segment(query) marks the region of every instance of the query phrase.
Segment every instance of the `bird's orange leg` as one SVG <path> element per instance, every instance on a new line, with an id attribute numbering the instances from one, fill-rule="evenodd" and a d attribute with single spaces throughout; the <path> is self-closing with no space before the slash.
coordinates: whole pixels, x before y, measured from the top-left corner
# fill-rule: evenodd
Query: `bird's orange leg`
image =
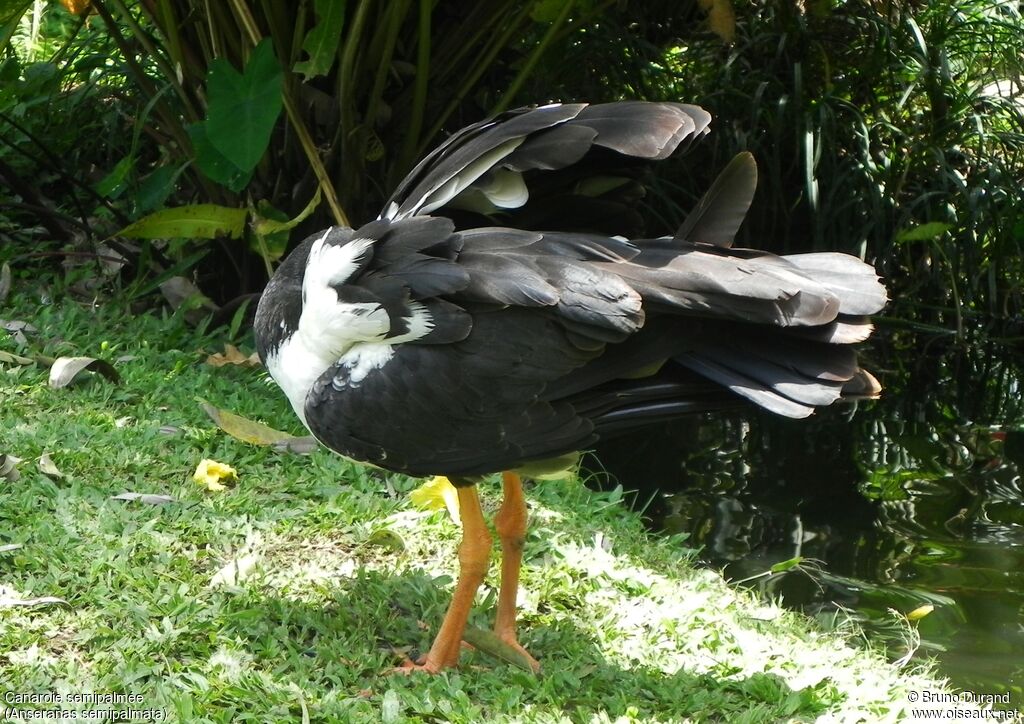
<path id="1" fill-rule="evenodd" d="M 522 653 L 534 671 L 540 671 L 540 664 L 518 643 L 516 631 L 516 603 L 527 521 L 527 508 L 519 474 L 506 471 L 503 475 L 503 500 L 500 508 L 494 519 L 495 527 L 499 537 L 503 555 L 500 585 L 494 631 L 500 639 Z"/>
<path id="2" fill-rule="evenodd" d="M 453 597 L 441 626 L 426 657 L 415 663 L 409 662 L 401 668 L 402 673 L 420 670 L 435 674 L 445 668 L 457 666 L 464 632 L 475 595 L 488 569 L 492 540 L 486 526 L 475 485 L 457 488 L 463 532 L 463 537 L 458 552 L 460 571 Z"/>

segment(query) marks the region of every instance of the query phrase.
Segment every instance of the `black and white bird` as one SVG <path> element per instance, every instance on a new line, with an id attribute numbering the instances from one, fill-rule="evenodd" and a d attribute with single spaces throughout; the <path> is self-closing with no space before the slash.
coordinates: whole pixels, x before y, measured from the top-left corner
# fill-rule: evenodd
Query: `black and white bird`
<path id="1" fill-rule="evenodd" d="M 883 308 L 887 295 L 871 265 L 839 252 L 782 256 L 730 246 L 755 192 L 756 168 L 751 154 L 741 154 L 728 165 L 672 238 L 624 238 L 637 214 L 637 168 L 667 158 L 707 133 L 711 115 L 698 106 L 673 103 L 619 102 L 598 105 L 558 104 L 517 110 L 460 130 L 426 157 L 399 185 L 379 218 L 357 229 L 334 227 L 305 239 L 280 265 L 259 302 L 255 323 L 259 355 L 306 427 L 325 446 L 356 460 L 416 476 L 447 475 L 458 489 L 463 527 L 459 578 L 450 608 L 427 656 L 413 667 L 433 672 L 456 665 L 470 605 L 488 567 L 491 542 L 474 485 L 486 474 L 503 471 L 504 500 L 494 522 L 504 555 L 494 633 L 525 655 L 516 638 L 515 603 L 527 511 L 519 476 L 565 468 L 599 438 L 687 414 L 751 403 L 796 419 L 845 397 L 876 397 L 881 386 L 859 367 L 851 346 L 871 334 L 868 316 Z"/>

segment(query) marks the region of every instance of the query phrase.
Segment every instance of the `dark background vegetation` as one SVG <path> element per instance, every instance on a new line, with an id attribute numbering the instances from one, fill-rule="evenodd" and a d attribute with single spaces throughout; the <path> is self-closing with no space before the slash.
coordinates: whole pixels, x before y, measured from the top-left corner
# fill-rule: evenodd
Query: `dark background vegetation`
<path id="1" fill-rule="evenodd" d="M 33 274 L 42 262 L 81 295 L 122 286 L 144 301 L 172 276 L 190 279 L 219 306 L 256 294 L 287 244 L 333 221 L 365 222 L 377 214 L 389 191 L 419 156 L 457 128 L 505 108 L 553 100 L 671 99 L 702 103 L 717 117 L 711 137 L 686 159 L 662 165 L 645 202 L 651 233 L 670 231 L 716 171 L 738 150 L 753 150 L 761 171 L 760 187 L 741 241 L 772 250 L 843 249 L 876 262 L 894 293 L 890 317 L 964 334 L 981 328 L 1013 336 L 1021 315 L 1021 247 L 1024 240 L 1021 16 L 1019 3 L 940 0 L 909 2 L 760 2 L 734 9 L 726 2 L 492 1 L 472 5 L 438 2 L 327 2 L 155 0 L 50 3 L 37 16 L 28 1 L 4 3 L 0 69 L 0 238 L 14 274 Z M 237 238 L 194 232 L 140 240 L 118 231 L 158 209 L 204 203 L 247 210 Z M 318 187 L 321 201 L 304 220 L 288 225 L 315 201 Z M 263 39 L 269 46 L 257 62 L 253 48 Z"/>

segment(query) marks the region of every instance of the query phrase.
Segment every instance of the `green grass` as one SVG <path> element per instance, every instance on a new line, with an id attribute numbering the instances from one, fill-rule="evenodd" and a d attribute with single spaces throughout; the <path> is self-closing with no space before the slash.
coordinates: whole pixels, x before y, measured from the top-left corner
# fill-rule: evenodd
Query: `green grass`
<path id="1" fill-rule="evenodd" d="M 68 606 L 0 607 L 0 694 L 41 692 L 140 694 L 134 708 L 163 710 L 169 720 L 188 721 L 654 721 L 896 720 L 907 709 L 907 691 L 943 688 L 920 669 L 901 669 L 796 615 L 727 586 L 717 573 L 697 567 L 680 538 L 651 538 L 617 493 L 593 494 L 578 481 L 536 485 L 529 490 L 532 521 L 523 576 L 523 641 L 545 667 L 538 678 L 477 652 L 465 652 L 460 669 L 437 676 L 385 676 L 409 647 L 426 650 L 446 606 L 459 531 L 445 513 L 416 511 L 406 497 L 418 481 L 358 467 L 322 449 L 304 457 L 248 445 L 225 435 L 201 412 L 197 397 L 278 428 L 300 433 L 289 406 L 260 370 L 203 364 L 222 339 L 194 337 L 177 318 L 133 317 L 123 307 L 92 311 L 68 302 L 57 306 L 4 308 L 0 317 L 30 321 L 39 329 L 23 350 L 0 330 L 0 350 L 24 354 L 101 356 L 116 363 L 124 379 L 118 387 L 98 377 L 54 391 L 43 368 L 0 363 L 0 453 L 22 458 L 19 481 L 0 480 L 0 552 L 0 575 L 0 597 L 61 597 Z M 214 458 L 239 470 L 239 484 L 223 493 L 208 493 L 190 478 L 202 458 Z M 471 624 L 487 627 L 495 604 L 496 566 L 480 596 Z M 156 506 L 110 499 L 123 491 L 172 495 L 174 503 Z M 38 470 L 37 459 L 47 452 L 64 477 L 50 478 Z M 246 573 L 232 583 L 210 584 L 240 562 Z M 483 490 L 486 508 L 496 509 L 496 485 Z"/>

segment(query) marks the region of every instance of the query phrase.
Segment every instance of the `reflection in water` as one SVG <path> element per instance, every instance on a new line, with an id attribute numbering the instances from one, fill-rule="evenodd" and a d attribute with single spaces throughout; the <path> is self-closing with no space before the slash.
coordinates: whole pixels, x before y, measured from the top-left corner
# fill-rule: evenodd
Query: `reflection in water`
<path id="1" fill-rule="evenodd" d="M 1018 707 L 1024 703 L 1024 494 L 1019 471 L 1024 461 L 1024 402 L 1021 398 L 1022 365 L 1002 350 L 929 349 L 897 333 L 868 366 L 881 374 L 887 392 L 880 402 L 829 409 L 806 421 L 791 421 L 753 412 L 745 417 L 694 418 L 604 443 L 597 452 L 602 467 L 627 489 L 663 491 L 647 511 L 656 526 L 670 532 L 687 532 L 706 560 L 734 580 L 748 579 L 767 593 L 826 621 L 836 619 L 837 606 L 842 607 L 897 658 L 906 652 L 906 624 L 899 625 L 889 609 L 907 613 L 926 603 L 936 608 L 917 625 L 921 640 L 917 656 L 934 656 L 956 686 L 978 692 L 1010 694 Z M 806 561 L 801 569 L 761 576 L 774 564 L 799 556 Z"/>

